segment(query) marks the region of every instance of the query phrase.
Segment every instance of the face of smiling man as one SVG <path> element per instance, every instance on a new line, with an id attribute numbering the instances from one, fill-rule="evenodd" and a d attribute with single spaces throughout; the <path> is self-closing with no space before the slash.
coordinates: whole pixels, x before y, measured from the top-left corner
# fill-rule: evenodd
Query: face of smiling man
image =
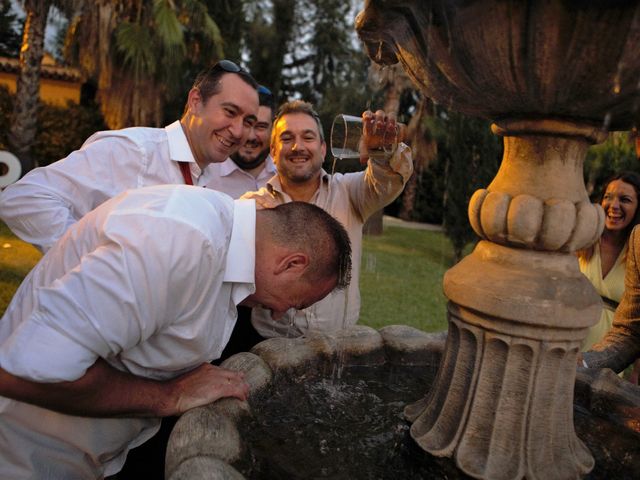
<path id="1" fill-rule="evenodd" d="M 326 144 L 321 139 L 317 124 L 313 117 L 305 113 L 290 113 L 282 116 L 274 126 L 274 134 L 271 149 L 272 156 L 283 184 L 294 184 L 317 183 L 326 151 Z"/>
<path id="2" fill-rule="evenodd" d="M 196 87 L 190 91 L 188 101 L 189 111 L 182 120 L 183 127 L 193 154 L 200 168 L 205 168 L 208 164 L 222 162 L 232 154 L 237 151 L 239 147 L 245 143 L 255 122 L 258 109 L 258 92 L 234 73 L 227 73 L 220 78 L 220 91 L 203 102 L 199 91 Z"/>

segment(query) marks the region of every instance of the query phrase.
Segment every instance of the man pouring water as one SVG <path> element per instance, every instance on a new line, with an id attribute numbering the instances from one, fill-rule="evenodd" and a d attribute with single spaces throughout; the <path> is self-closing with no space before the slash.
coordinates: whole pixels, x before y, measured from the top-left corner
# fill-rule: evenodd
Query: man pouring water
<path id="1" fill-rule="evenodd" d="M 323 300 L 305 309 L 292 309 L 287 312 L 285 321 L 276 322 L 267 310 L 255 308 L 252 315 L 253 326 L 262 337 L 287 336 L 298 336 L 314 330 L 328 331 L 355 324 L 359 318 L 360 306 L 359 277 L 363 225 L 372 214 L 392 202 L 402 191 L 413 170 L 411 151 L 407 145 L 393 141 L 389 132 L 397 132 L 397 122 L 382 111 L 362 113 L 362 139 L 360 147 L 360 161 L 368 166 L 361 172 L 342 174 L 329 174 L 321 168 L 326 152 L 324 132 L 318 115 L 309 103 L 298 100 L 282 104 L 275 118 L 271 141 L 271 153 L 278 173 L 260 191 L 247 193 L 243 198 L 255 198 L 259 205 L 267 208 L 293 201 L 307 202 L 323 208 L 344 225 L 350 238 L 353 250 L 352 283 L 347 289 L 329 295 Z M 392 151 L 386 143 L 394 143 Z"/>

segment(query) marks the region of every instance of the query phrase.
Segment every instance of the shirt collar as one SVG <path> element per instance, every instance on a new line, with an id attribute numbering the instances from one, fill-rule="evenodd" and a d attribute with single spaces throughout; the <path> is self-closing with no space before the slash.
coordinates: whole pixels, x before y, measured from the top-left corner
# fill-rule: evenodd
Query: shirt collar
<path id="1" fill-rule="evenodd" d="M 165 127 L 165 130 L 167 134 L 170 156 L 171 160 L 178 161 L 191 162 L 195 163 L 195 159 L 192 152 L 185 134 L 179 120 L 178 120 Z"/>
<path id="2" fill-rule="evenodd" d="M 255 292 L 255 240 L 256 218 L 255 200 L 234 200 L 234 207 L 233 224 L 229 247 L 227 254 L 225 270 L 223 281 L 233 283 L 232 290 L 232 300 L 236 305 L 249 295 Z"/>
<path id="3" fill-rule="evenodd" d="M 227 158 L 225 161 L 220 164 L 219 168 L 219 172 L 220 176 L 226 176 L 230 175 L 237 170 L 242 170 L 231 158 Z M 270 154 L 265 158 L 264 169 L 260 174 L 259 177 L 264 177 L 266 173 L 268 177 L 274 176 L 277 172 L 271 156 Z"/>
<path id="4" fill-rule="evenodd" d="M 265 187 L 272 193 L 276 192 L 286 196 L 286 198 L 290 198 L 283 190 L 280 180 L 279 176 L 276 171 L 276 174 L 266 183 Z M 329 183 L 331 176 L 323 169 L 321 169 L 320 176 L 321 180 L 320 184 L 319 189 L 328 188 Z"/>

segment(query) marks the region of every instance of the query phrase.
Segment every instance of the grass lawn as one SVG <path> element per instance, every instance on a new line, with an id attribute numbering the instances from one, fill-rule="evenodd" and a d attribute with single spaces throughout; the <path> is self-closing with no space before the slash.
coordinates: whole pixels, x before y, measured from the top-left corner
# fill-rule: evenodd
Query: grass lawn
<path id="1" fill-rule="evenodd" d="M 452 264 L 453 253 L 450 244 L 441 232 L 418 230 L 390 226 L 385 228 L 383 235 L 364 237 L 360 287 L 362 300 L 360 323 L 377 328 L 391 324 L 407 324 L 428 332 L 444 330 L 447 328 L 446 317 L 446 299 L 442 291 L 442 280 L 444 273 Z"/>
<path id="2" fill-rule="evenodd" d="M 41 257 L 41 253 L 34 247 L 17 239 L 5 225 L 4 223 L 0 222 L 0 315 L 4 312 L 14 294 L 22 280 L 35 264 Z"/>
<path id="3" fill-rule="evenodd" d="M 364 243 L 361 274 L 361 286 L 362 306 L 360 323 L 377 328 L 391 324 L 407 324 L 426 331 L 437 331 L 446 329 L 445 297 L 442 292 L 442 275 L 452 264 L 452 251 L 449 243 L 442 233 L 391 226 L 385 228 L 384 234 L 379 236 L 365 236 Z M 0 315 L 4 312 L 20 282 L 41 256 L 37 249 L 19 240 L 0 221 Z"/>

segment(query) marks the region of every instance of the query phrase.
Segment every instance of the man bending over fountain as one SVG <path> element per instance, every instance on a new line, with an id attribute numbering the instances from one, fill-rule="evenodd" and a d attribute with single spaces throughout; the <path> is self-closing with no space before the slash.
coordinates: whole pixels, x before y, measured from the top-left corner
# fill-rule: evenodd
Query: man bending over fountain
<path id="1" fill-rule="evenodd" d="M 640 252 L 640 229 L 636 226 L 630 236 L 628 243 L 629 247 L 626 258 L 625 279 L 625 287 L 622 299 L 616 310 L 612 327 L 601 342 L 593 346 L 591 351 L 583 353 L 582 358 L 584 365 L 593 368 L 610 368 L 616 372 L 620 372 L 640 357 L 640 268 L 638 256 Z"/>
<path id="2" fill-rule="evenodd" d="M 358 320 L 360 308 L 359 277 L 363 225 L 370 215 L 392 202 L 401 192 L 413 171 L 411 152 L 408 146 L 400 143 L 392 156 L 381 155 L 370 158 L 369 151 L 382 136 L 381 132 L 395 127 L 395 119 L 389 118 L 380 110 L 375 113 L 368 111 L 363 114 L 364 134 L 361 150 L 361 162 L 368 164 L 364 172 L 331 175 L 322 169 L 326 148 L 323 130 L 318 115 L 309 103 L 297 100 L 282 105 L 275 118 L 271 139 L 271 153 L 278 173 L 260 191 L 247 193 L 243 198 L 255 198 L 260 205 L 269 207 L 293 201 L 309 202 L 326 210 L 344 225 L 349 234 L 353 250 L 353 273 L 350 288 L 337 292 L 333 292 L 322 301 L 308 308 L 289 311 L 284 322 L 273 321 L 269 312 L 263 309 L 252 309 L 252 324 L 262 337 L 287 336 L 298 336 L 312 330 L 332 330 L 355 324 Z M 319 239 L 314 239 L 314 245 L 320 246 Z"/>
<path id="3" fill-rule="evenodd" d="M 0 321 L 0 431 L 0 479 L 39 478 L 45 479 L 100 478 L 119 472 L 128 450 L 148 440 L 156 431 L 163 416 L 175 415 L 224 397 L 246 398 L 249 389 L 241 374 L 208 364 L 223 350 L 236 320 L 236 305 L 264 306 L 278 319 L 290 308 L 305 309 L 335 289 L 349 285 L 351 253 L 347 232 L 334 218 L 315 206 L 299 202 L 256 212 L 254 201 L 236 200 L 213 190 L 185 186 L 167 185 L 127 191 L 102 204 L 73 225 L 26 277 Z"/>

